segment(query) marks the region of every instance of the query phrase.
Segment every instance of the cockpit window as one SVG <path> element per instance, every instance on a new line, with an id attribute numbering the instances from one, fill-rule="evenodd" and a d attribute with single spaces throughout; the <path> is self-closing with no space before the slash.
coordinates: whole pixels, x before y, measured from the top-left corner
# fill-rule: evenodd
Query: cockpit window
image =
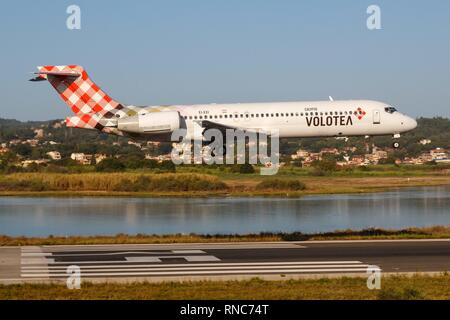
<path id="1" fill-rule="evenodd" d="M 385 111 L 392 114 L 393 113 L 397 111 L 396 108 L 392 107 L 387 107 L 386 106 Z"/>

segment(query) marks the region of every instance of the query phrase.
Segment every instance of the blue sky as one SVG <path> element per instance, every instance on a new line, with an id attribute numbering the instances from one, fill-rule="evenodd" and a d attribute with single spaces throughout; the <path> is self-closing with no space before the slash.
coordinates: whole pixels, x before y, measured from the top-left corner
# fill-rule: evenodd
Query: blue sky
<path id="1" fill-rule="evenodd" d="M 141 105 L 312 100 L 328 99 L 329 94 L 336 99 L 374 99 L 391 103 L 407 114 L 415 116 L 450 116 L 450 1 L 368 1 L 362 0 L 322 1 L 203 0 L 167 1 L 19 1 L 1 3 L 0 17 L 1 61 L 2 76 L 0 80 L 0 117 L 24 120 L 44 120 L 65 117 L 70 111 L 47 82 L 33 83 L 27 81 L 37 65 L 79 64 L 84 66 L 93 80 L 115 99 L 125 103 Z M 370 31 L 366 28 L 366 9 L 371 3 L 381 6 L 382 30 Z M 67 30 L 66 25 L 66 7 L 75 3 L 81 7 L 81 30 Z"/>

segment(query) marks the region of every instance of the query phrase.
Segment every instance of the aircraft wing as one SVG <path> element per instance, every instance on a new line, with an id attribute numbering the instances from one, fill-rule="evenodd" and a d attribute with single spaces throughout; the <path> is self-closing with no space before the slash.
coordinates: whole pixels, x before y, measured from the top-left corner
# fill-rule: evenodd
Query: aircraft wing
<path id="1" fill-rule="evenodd" d="M 230 126 L 207 120 L 198 121 L 198 122 L 201 126 L 203 128 L 206 130 L 211 129 L 217 129 L 221 131 L 224 137 L 226 135 L 226 131 L 227 129 L 238 130 L 246 131 L 247 132 L 264 133 L 268 134 L 268 133 L 261 129 L 253 128 L 251 129 L 239 126 Z"/>

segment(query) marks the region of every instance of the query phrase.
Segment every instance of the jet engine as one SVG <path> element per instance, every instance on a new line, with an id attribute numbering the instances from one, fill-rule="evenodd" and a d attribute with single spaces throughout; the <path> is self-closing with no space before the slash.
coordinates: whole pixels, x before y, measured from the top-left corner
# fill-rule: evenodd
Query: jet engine
<path id="1" fill-rule="evenodd" d="M 122 131 L 132 133 L 149 134 L 153 134 L 170 133 L 180 128 L 181 117 L 177 111 L 163 111 L 161 112 L 152 112 L 118 119 L 117 124 L 117 128 Z"/>

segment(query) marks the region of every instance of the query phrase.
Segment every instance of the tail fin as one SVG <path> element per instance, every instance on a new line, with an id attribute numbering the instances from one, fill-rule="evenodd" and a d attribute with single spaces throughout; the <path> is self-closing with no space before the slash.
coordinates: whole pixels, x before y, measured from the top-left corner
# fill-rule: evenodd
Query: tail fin
<path id="1" fill-rule="evenodd" d="M 36 78 L 30 80 L 37 81 L 48 80 L 60 95 L 63 100 L 80 119 L 85 118 L 89 115 L 93 118 L 111 118 L 118 113 L 123 116 L 126 112 L 125 107 L 121 104 L 114 100 L 98 87 L 89 77 L 83 67 L 75 65 L 69 65 L 65 66 L 39 66 Z"/>

